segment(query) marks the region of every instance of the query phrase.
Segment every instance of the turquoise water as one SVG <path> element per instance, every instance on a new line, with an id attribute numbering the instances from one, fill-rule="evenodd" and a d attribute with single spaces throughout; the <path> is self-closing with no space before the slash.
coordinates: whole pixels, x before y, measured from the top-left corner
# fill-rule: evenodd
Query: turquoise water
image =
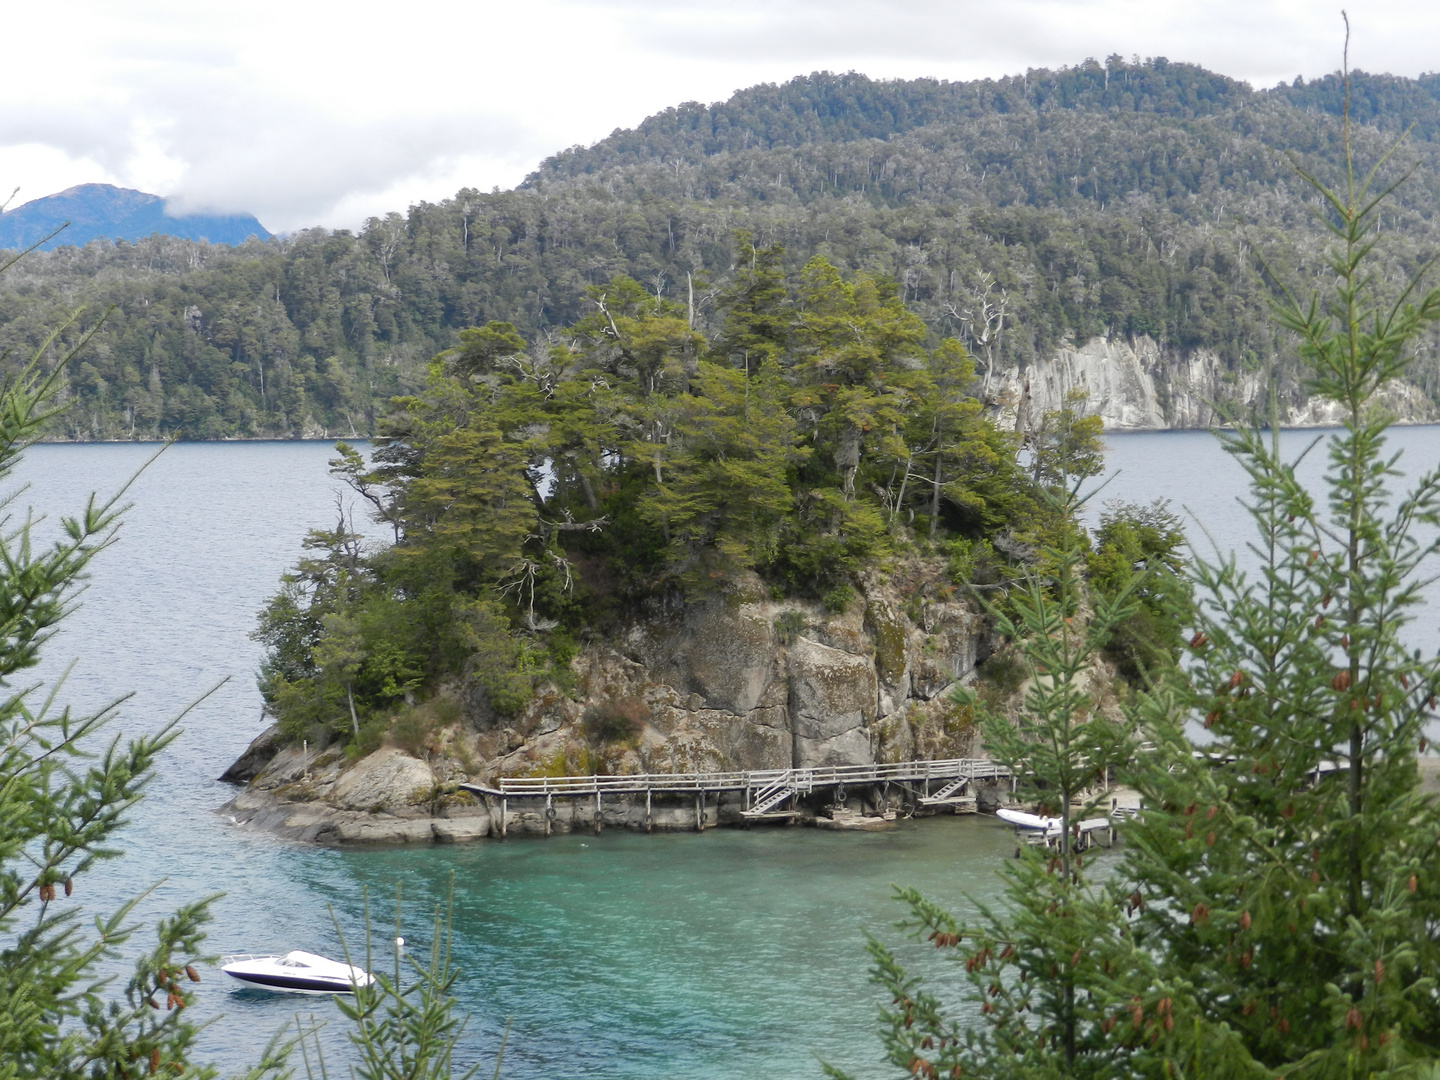
<path id="1" fill-rule="evenodd" d="M 884 935 L 901 910 L 891 897 L 893 881 L 911 884 L 960 911 L 970 909 L 966 892 L 993 901 L 1000 887 L 994 872 L 1014 849 L 1013 836 L 993 818 L 948 818 L 902 824 L 889 834 L 838 834 L 786 827 L 648 836 L 616 831 L 453 847 L 333 851 L 296 848 L 263 838 L 241 839 L 248 892 L 228 896 L 218 907 L 229 939 L 246 933 L 266 947 L 334 947 L 326 909 L 331 906 L 348 939 L 359 941 L 368 890 L 376 943 L 389 940 L 399 886 L 407 948 L 423 952 L 431 940 L 430 915 L 453 894 L 454 958 L 461 975 L 456 994 L 471 1017 L 465 1060 L 489 1060 L 510 1021 L 505 1077 L 645 1077 L 714 1078 L 819 1076 L 817 1057 L 873 1075 L 879 1047 L 873 1031 L 877 1005 L 862 944 L 865 930 Z M 217 1054 L 243 1057 L 260 1031 L 270 1031 L 292 1016 L 297 1000 L 207 985 L 210 1006 L 227 1013 L 209 1035 Z M 896 940 L 904 953 L 926 959 L 934 950 Z M 942 987 L 954 983 L 954 966 L 934 964 Z M 255 895 L 259 884 L 282 892 Z"/>
<path id="2" fill-rule="evenodd" d="M 344 856 L 342 876 L 382 892 L 400 880 L 407 895 L 439 900 L 454 874 L 457 960 L 464 972 L 460 994 L 492 1046 L 505 1017 L 515 1018 L 506 1076 L 689 1077 L 817 1076 L 816 1056 L 862 1070 L 876 1059 L 875 1004 L 861 947 L 864 929 L 879 932 L 898 914 L 889 883 L 902 880 L 960 907 L 965 886 L 991 898 L 997 889 L 993 869 L 1014 846 L 1010 833 L 993 820 L 951 819 L 905 825 L 888 834 L 832 834 L 785 827 L 652 836 L 624 833 L 487 844 L 427 853 L 400 851 Z"/>
<path id="3" fill-rule="evenodd" d="M 61 700 L 90 708 L 134 690 L 118 711 L 117 731 L 152 730 L 221 679 L 230 679 L 191 713 L 126 835 L 127 856 L 84 878 L 73 902 L 98 912 L 161 881 L 140 907 L 149 919 L 202 895 L 221 890 L 210 941 L 215 951 L 338 950 L 331 913 L 352 943 L 363 937 L 363 895 L 369 890 L 381 940 L 389 937 L 397 883 L 404 895 L 405 935 L 418 950 L 429 943 L 429 913 L 453 891 L 459 1000 L 473 1018 L 465 1040 L 466 1060 L 490 1060 L 507 1021 L 513 1017 L 505 1077 L 799 1078 L 820 1076 L 818 1056 L 866 1076 L 890 1075 L 878 1062 L 877 993 L 866 981 L 865 931 L 895 939 L 891 882 L 914 885 L 957 910 L 998 894 L 997 873 L 1014 847 L 1009 833 L 991 818 L 938 818 L 875 834 L 834 834 L 786 827 L 646 836 L 619 832 L 432 848 L 340 851 L 299 846 L 241 830 L 213 812 L 232 792 L 213 779 L 261 729 L 253 674 L 260 654 L 248 635 L 258 610 L 296 556 L 306 528 L 335 521 L 335 485 L 325 473 L 326 443 L 177 444 L 138 480 L 119 543 L 99 558 L 83 605 L 54 641 L 37 679 L 51 679 L 77 659 Z M 1245 522 L 1235 505 L 1240 473 L 1205 434 L 1109 436 L 1112 463 L 1122 471 L 1102 496 L 1141 501 L 1167 496 L 1195 511 L 1223 546 L 1243 541 Z M 34 487 L 21 499 L 49 512 L 77 508 L 89 490 L 113 491 L 152 451 L 129 445 L 35 447 L 21 473 Z M 324 1011 L 325 1003 L 233 990 L 212 970 L 201 985 L 200 1014 L 217 1019 L 204 1035 L 204 1052 L 228 1070 L 244 1064 L 299 1005 Z M 1440 430 L 1415 428 L 1396 431 L 1415 468 L 1440 457 Z M 333 1026 L 324 1037 L 335 1048 L 343 1037 Z M 934 956 L 929 947 L 910 946 L 913 957 Z"/>

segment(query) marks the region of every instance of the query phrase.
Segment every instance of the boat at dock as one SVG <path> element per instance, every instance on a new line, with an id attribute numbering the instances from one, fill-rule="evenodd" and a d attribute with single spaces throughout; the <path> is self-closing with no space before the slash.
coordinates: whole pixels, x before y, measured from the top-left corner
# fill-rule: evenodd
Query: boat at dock
<path id="1" fill-rule="evenodd" d="M 1062 819 L 1037 815 L 1002 806 L 996 812 L 996 816 L 1002 820 L 1018 829 L 1048 832 L 1058 832 L 1062 825 Z"/>
<path id="2" fill-rule="evenodd" d="M 353 993 L 357 987 L 371 985 L 374 977 L 360 968 L 304 951 L 295 950 L 283 955 L 261 955 L 247 954 L 222 957 L 221 971 L 247 986 L 271 991 L 305 994 Z"/>

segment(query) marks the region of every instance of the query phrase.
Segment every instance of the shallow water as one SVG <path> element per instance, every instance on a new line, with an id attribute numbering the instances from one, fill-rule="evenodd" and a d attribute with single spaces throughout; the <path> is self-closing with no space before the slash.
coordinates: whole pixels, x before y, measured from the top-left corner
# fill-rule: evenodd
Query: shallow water
<path id="1" fill-rule="evenodd" d="M 71 658 L 78 660 L 60 699 L 89 708 L 128 692 L 114 727 L 121 732 L 151 731 L 221 679 L 230 680 L 192 711 L 124 838 L 127 855 L 84 878 L 74 901 L 98 911 L 165 879 L 140 907 L 151 920 L 182 902 L 219 890 L 211 941 L 214 951 L 338 950 L 331 913 L 352 944 L 363 941 L 363 896 L 370 891 L 378 941 L 391 936 L 397 884 L 404 897 L 405 935 L 415 951 L 428 947 L 430 913 L 453 891 L 458 994 L 471 1019 L 464 1060 L 489 1060 L 508 1019 L 514 1018 L 504 1072 L 507 1077 L 799 1078 L 820 1076 L 818 1056 L 864 1075 L 889 1075 L 878 1063 L 877 993 L 866 981 L 865 931 L 896 941 L 891 883 L 913 885 L 958 910 L 996 895 L 1012 836 L 993 819 L 949 817 L 905 824 L 888 833 L 837 834 L 782 827 L 647 836 L 617 832 L 448 847 L 344 851 L 298 846 L 236 828 L 214 812 L 232 793 L 213 779 L 262 728 L 253 675 L 260 653 L 247 634 L 309 527 L 335 521 L 335 484 L 325 473 L 328 443 L 177 444 L 136 481 L 119 542 L 98 559 L 84 603 L 52 643 L 37 680 L 54 678 Z M 1116 478 L 1101 497 L 1141 502 L 1163 496 L 1194 511 L 1223 546 L 1244 540 L 1240 471 L 1204 433 L 1108 436 Z M 78 508 L 87 492 L 117 489 L 154 449 L 131 445 L 35 447 L 20 472 L 34 487 L 19 501 L 52 511 Z M 327 1004 L 232 989 L 212 970 L 201 985 L 200 1014 L 219 1017 L 203 1038 L 204 1052 L 227 1068 L 240 1067 L 299 1006 L 324 1014 Z M 1408 428 L 1394 433 L 1414 468 L 1440 458 L 1440 428 Z M 1314 436 L 1289 432 L 1286 445 L 1301 446 Z M 1440 638 L 1430 613 L 1419 632 Z"/>

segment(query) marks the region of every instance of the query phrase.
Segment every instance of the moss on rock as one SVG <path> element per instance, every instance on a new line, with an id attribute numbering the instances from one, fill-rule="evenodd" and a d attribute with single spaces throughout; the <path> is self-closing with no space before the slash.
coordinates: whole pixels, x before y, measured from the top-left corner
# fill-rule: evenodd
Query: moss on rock
<path id="1" fill-rule="evenodd" d="M 898 618 L 891 614 L 886 605 L 872 600 L 867 606 L 865 619 L 866 627 L 875 640 L 875 661 L 878 673 L 885 682 L 893 684 L 899 681 L 905 672 L 907 634 L 905 624 Z"/>

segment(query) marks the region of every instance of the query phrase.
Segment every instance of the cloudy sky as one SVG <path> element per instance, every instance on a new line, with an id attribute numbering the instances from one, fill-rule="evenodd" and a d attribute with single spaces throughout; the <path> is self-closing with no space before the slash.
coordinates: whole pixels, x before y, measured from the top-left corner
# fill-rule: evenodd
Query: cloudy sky
<path id="1" fill-rule="evenodd" d="M 108 182 L 171 196 L 187 210 L 250 211 L 276 232 L 308 226 L 357 227 L 367 216 L 450 195 L 461 186 L 508 188 L 557 148 L 593 142 L 671 104 L 721 100 L 738 88 L 818 70 L 857 70 L 875 77 L 975 78 L 1067 64 L 1115 53 L 1191 61 L 1259 86 L 1337 69 L 1343 28 L 1336 0 L 520 0 L 407 0 L 380 4 L 365 0 L 51 0 L 46 4 L 9 0 L 1 17 L 9 46 L 0 91 L 0 189 L 21 188 L 12 206 L 77 183 Z M 1353 66 L 1411 76 L 1440 68 L 1440 5 L 1430 0 L 1360 0 L 1351 4 Z"/>

